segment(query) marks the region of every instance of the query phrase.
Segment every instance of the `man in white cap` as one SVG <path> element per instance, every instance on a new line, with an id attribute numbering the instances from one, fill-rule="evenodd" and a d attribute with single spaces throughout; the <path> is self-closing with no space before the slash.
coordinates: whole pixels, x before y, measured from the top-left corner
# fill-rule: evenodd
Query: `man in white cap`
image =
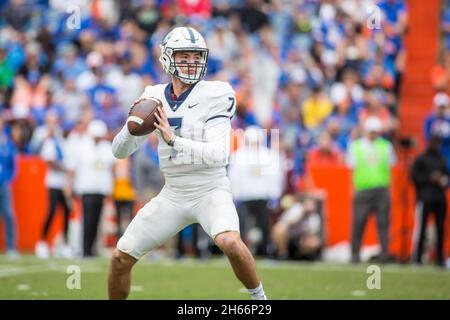
<path id="1" fill-rule="evenodd" d="M 440 92 L 436 94 L 433 99 L 434 112 L 429 115 L 425 121 L 425 137 L 427 141 L 430 141 L 432 137 L 440 137 L 440 151 L 447 161 L 447 166 L 450 170 L 450 112 L 449 108 L 450 100 L 449 96 L 445 93 Z"/>
<path id="2" fill-rule="evenodd" d="M 70 156 L 67 157 L 67 166 L 70 170 L 69 179 L 69 186 L 74 186 L 74 191 L 81 196 L 83 208 L 83 256 L 92 256 L 95 254 L 93 248 L 94 243 L 97 237 L 97 231 L 103 206 L 104 197 L 112 193 L 113 181 L 113 166 L 116 160 L 111 153 L 111 143 L 105 139 L 107 132 L 106 124 L 100 120 L 94 120 L 89 123 L 87 130 L 88 137 L 82 140 L 78 143 L 76 151 L 70 152 Z"/>
<path id="3" fill-rule="evenodd" d="M 365 121 L 364 126 L 365 136 L 355 140 L 350 145 L 347 157 L 347 164 L 353 171 L 353 180 L 355 193 L 354 198 L 352 236 L 352 262 L 360 262 L 360 247 L 369 214 L 375 212 L 377 219 L 378 238 L 381 246 L 380 262 L 386 262 L 389 256 L 388 251 L 388 240 L 390 204 L 389 187 L 391 179 L 391 168 L 396 160 L 395 154 L 391 143 L 379 135 L 382 129 L 380 118 L 371 116 Z"/>
<path id="4" fill-rule="evenodd" d="M 269 149 L 266 145 L 267 133 L 263 130 L 255 126 L 249 126 L 245 131 L 245 145 L 239 148 L 230 160 L 229 173 L 232 186 L 232 191 L 233 197 L 238 204 L 238 210 L 241 233 L 249 245 L 253 245 L 250 232 L 252 225 L 252 217 L 255 221 L 255 226 L 261 233 L 261 237 L 260 241 L 253 241 L 257 244 L 256 255 L 264 256 L 268 253 L 268 249 L 270 230 L 270 213 L 268 209 L 268 204 L 270 200 L 278 200 L 283 190 L 283 176 L 282 159 L 277 149 Z"/>

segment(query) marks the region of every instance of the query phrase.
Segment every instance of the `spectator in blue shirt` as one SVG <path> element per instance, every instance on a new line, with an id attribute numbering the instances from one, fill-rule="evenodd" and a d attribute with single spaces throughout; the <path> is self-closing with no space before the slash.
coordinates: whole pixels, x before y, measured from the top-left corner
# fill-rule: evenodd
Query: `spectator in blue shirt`
<path id="1" fill-rule="evenodd" d="M 14 145 L 11 140 L 6 134 L 4 128 L 4 121 L 2 117 L 0 117 L 0 215 L 4 222 L 6 230 L 6 240 L 7 254 L 13 256 L 17 255 L 16 251 L 15 234 L 16 232 L 11 200 L 11 182 L 14 176 L 15 170 L 15 154 L 16 154 Z"/>
<path id="2" fill-rule="evenodd" d="M 385 22 L 391 25 L 400 36 L 405 30 L 407 21 L 407 8 L 406 4 L 404 0 L 381 0 L 378 5 L 378 6 L 382 11 L 384 15 Z"/>
<path id="3" fill-rule="evenodd" d="M 118 106 L 117 102 L 117 98 L 111 93 L 105 93 L 102 98 L 101 105 L 101 109 L 95 109 L 94 112 L 95 118 L 104 121 L 109 131 L 118 132 L 126 120 L 126 114 L 123 109 Z"/>
<path id="4" fill-rule="evenodd" d="M 428 142 L 432 136 L 438 136 L 441 141 L 441 152 L 446 159 L 447 160 L 448 168 L 450 168 L 450 122 L 449 105 L 450 101 L 449 96 L 445 93 L 437 93 L 433 100 L 433 104 L 435 108 L 435 112 L 428 116 L 425 122 L 425 136 Z"/>
<path id="5" fill-rule="evenodd" d="M 95 112 L 101 112 L 104 100 L 106 95 L 112 95 L 117 100 L 117 91 L 112 87 L 105 83 L 104 76 L 104 71 L 100 68 L 93 68 L 93 72 L 96 78 L 96 83 L 94 86 L 87 90 L 87 95 L 90 103 L 92 107 Z"/>
<path id="6" fill-rule="evenodd" d="M 55 75 L 59 72 L 62 74 L 64 79 L 71 78 L 75 78 L 79 76 L 83 71 L 87 70 L 87 67 L 81 57 L 77 56 L 77 50 L 75 46 L 71 44 L 66 44 L 61 50 L 60 56 L 55 62 L 53 66 L 53 74 Z"/>
<path id="7" fill-rule="evenodd" d="M 442 31 L 444 32 L 446 41 L 446 47 L 448 51 L 450 48 L 450 7 L 447 7 L 444 12 L 442 19 Z"/>

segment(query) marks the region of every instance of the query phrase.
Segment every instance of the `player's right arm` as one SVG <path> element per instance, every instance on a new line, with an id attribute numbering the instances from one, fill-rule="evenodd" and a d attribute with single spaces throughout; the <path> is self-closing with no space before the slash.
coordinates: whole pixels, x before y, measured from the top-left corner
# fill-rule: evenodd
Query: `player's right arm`
<path id="1" fill-rule="evenodd" d="M 129 131 L 126 122 L 123 128 L 119 132 L 114 138 L 112 144 L 112 152 L 115 157 L 119 159 L 123 159 L 126 158 L 139 149 L 139 148 L 147 138 L 147 135 L 141 136 L 135 136 L 131 135 Z M 148 96 L 151 96 L 151 91 L 152 87 L 149 85 L 139 99 L 134 102 L 135 104 L 144 99 Z"/>
<path id="2" fill-rule="evenodd" d="M 114 156 L 119 159 L 123 159 L 126 158 L 136 151 L 143 143 L 146 139 L 147 136 L 134 136 L 129 133 L 128 128 L 126 123 L 121 130 L 114 138 L 112 144 L 112 151 Z"/>

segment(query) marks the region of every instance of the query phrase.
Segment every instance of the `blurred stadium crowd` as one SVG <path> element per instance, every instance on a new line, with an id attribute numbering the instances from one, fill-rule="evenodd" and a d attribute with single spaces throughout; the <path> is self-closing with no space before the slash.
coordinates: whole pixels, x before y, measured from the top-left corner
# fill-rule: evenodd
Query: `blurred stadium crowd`
<path id="1" fill-rule="evenodd" d="M 0 0 L 0 108 L 6 135 L 19 154 L 39 154 L 52 164 L 51 169 L 59 171 L 57 163 L 70 158 L 65 179 L 69 179 L 79 162 L 85 134 L 111 140 L 125 122 L 129 107 L 142 92 L 145 86 L 169 81 L 158 62 L 160 42 L 174 25 L 190 25 L 204 35 L 210 50 L 207 79 L 229 81 L 237 93 L 237 111 L 232 121 L 233 129 L 280 128 L 280 149 L 283 159 L 277 180 L 254 182 L 272 186 L 251 191 L 251 180 L 242 179 L 241 173 L 236 175 L 238 181 L 248 181 L 249 187 L 236 192 L 235 196 L 240 208 L 241 223 L 247 223 L 251 212 L 286 210 L 277 220 L 270 215 L 255 215 L 256 224 L 262 226 L 262 234 L 249 232 L 247 241 L 254 239 L 263 244 L 258 253 L 262 255 L 274 254 L 270 248 L 277 251 L 280 258 L 288 257 L 287 243 L 306 230 L 311 234 L 294 245 L 303 248 L 302 256 L 317 258 L 323 243 L 320 218 L 309 217 L 308 213 L 319 212 L 322 205 L 320 197 L 303 196 L 309 189 L 305 175 L 309 161 L 321 165 L 343 165 L 351 142 L 363 135 L 365 122 L 376 117 L 379 121 L 379 134 L 388 140 L 395 141 L 398 126 L 397 115 L 399 90 L 405 63 L 404 35 L 407 28 L 408 11 L 404 0 L 296 0 L 292 1 L 236 0 L 80 0 L 72 1 L 76 8 L 69 9 L 66 0 Z M 111 184 L 101 190 L 90 180 L 86 184 L 93 187 L 92 193 L 113 197 L 122 216 L 130 217 L 134 202 L 142 204 L 158 192 L 163 183 L 158 167 L 155 137 L 151 136 L 146 144 L 131 160 L 114 162 L 104 158 L 107 167 L 111 169 Z M 442 56 L 442 62 L 433 72 L 433 81 L 438 88 L 448 87 L 449 52 L 446 47 Z M 66 202 L 67 184 L 58 177 L 47 178 L 48 188 L 62 191 L 54 194 L 53 202 Z M 380 9 L 382 28 L 368 28 L 369 8 L 375 4 Z M 448 96 L 442 95 L 434 100 L 448 114 Z M 82 203 L 95 208 L 104 198 L 84 199 Z M 443 29 L 449 34 L 449 10 L 445 12 Z M 85 230 L 85 242 L 92 242 L 96 232 Z M 186 229 L 180 238 L 179 249 L 183 248 L 183 235 L 192 236 Z M 51 218 L 47 220 L 43 233 L 44 242 Z M 92 255 L 90 246 L 83 249 L 84 255 Z M 75 24 L 79 12 L 80 25 Z M 300 192 L 302 197 L 289 196 Z"/>

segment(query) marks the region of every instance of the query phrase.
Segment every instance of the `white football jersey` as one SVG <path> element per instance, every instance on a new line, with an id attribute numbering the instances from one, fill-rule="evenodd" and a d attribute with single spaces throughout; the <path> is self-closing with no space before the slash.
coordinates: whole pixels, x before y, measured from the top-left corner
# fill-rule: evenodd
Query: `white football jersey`
<path id="1" fill-rule="evenodd" d="M 162 103 L 170 124 L 174 129 L 177 136 L 195 141 L 204 142 L 209 140 L 204 134 L 211 126 L 220 121 L 220 130 L 229 132 L 220 132 L 219 134 L 226 134 L 228 141 L 231 130 L 230 120 L 234 113 L 236 107 L 234 91 L 229 83 L 220 81 L 207 81 L 201 80 L 174 100 L 171 91 L 172 84 L 160 84 L 146 87 L 141 97 L 147 98 L 152 97 L 159 99 Z M 155 130 L 159 140 L 158 151 L 160 167 L 166 178 L 166 184 L 176 178 L 177 185 L 182 180 L 189 184 L 196 183 L 200 184 L 213 178 L 227 175 L 225 167 L 228 163 L 229 143 L 226 148 L 227 156 L 224 157 L 225 161 L 208 163 L 199 157 L 177 151 L 163 140 L 158 130 Z M 191 178 L 195 176 L 195 182 Z"/>

